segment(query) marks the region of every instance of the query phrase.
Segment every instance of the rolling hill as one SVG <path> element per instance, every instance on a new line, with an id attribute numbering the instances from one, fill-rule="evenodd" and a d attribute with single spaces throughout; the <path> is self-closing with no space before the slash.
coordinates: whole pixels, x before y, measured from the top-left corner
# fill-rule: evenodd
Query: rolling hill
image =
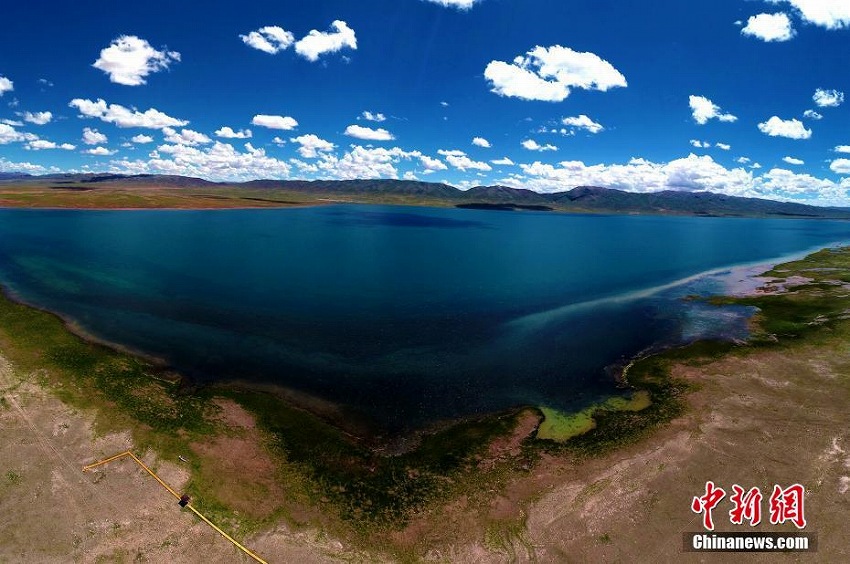
<path id="1" fill-rule="evenodd" d="M 32 176 L 27 174 L 0 172 L 0 188 L 74 190 L 90 192 L 118 191 L 124 194 L 145 190 L 158 190 L 204 196 L 204 190 L 226 190 L 230 193 L 267 193 L 277 198 L 296 194 L 302 202 L 306 200 L 444 206 L 484 209 L 509 210 L 558 211 L 581 213 L 688 215 L 736 217 L 784 217 L 850 219 L 850 208 L 822 207 L 764 199 L 729 196 L 710 192 L 663 191 L 659 192 L 637 193 L 595 186 L 581 186 L 559 192 L 541 193 L 526 189 L 503 186 L 477 186 L 465 191 L 446 184 L 393 179 L 357 180 L 256 180 L 240 183 L 216 183 L 197 178 L 175 175 L 63 174 Z"/>

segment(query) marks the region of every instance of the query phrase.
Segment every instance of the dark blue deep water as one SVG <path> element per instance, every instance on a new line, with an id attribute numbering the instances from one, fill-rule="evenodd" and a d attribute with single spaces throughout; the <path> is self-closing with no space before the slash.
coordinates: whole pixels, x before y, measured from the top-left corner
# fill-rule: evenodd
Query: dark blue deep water
<path id="1" fill-rule="evenodd" d="M 68 211 L 0 210 L 0 283 L 28 302 L 70 317 L 95 336 L 159 357 L 200 381 L 236 379 L 272 383 L 350 407 L 395 431 L 445 419 L 533 403 L 575 409 L 614 392 L 616 386 L 604 368 L 649 347 L 712 335 L 734 335 L 743 331 L 742 314 L 680 300 L 687 293 L 720 291 L 722 276 L 691 278 L 701 273 L 747 263 L 766 262 L 850 239 L 850 223 L 836 221 L 606 216 L 342 205 L 282 210 L 176 211 Z"/>

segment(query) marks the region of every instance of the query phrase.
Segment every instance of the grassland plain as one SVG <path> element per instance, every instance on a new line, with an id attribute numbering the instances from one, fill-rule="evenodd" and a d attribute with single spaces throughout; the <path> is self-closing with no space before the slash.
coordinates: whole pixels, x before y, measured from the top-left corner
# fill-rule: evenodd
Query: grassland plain
<path id="1" fill-rule="evenodd" d="M 278 188 L 254 188 L 237 185 L 207 183 L 202 186 L 162 186 L 161 180 L 157 179 L 148 183 L 134 183 L 130 185 L 107 181 L 95 183 L 70 182 L 57 185 L 49 182 L 31 181 L 24 183 L 5 182 L 0 184 L 0 207 L 20 208 L 101 209 L 231 209 L 276 208 L 334 203 L 377 203 L 395 205 L 450 207 L 454 205 L 454 201 L 424 195 L 397 193 L 347 193 L 322 195 L 318 193 Z"/>
<path id="2" fill-rule="evenodd" d="M 3 298 L 0 302 L 0 350 L 8 360 L 0 415 L 9 420 L 29 414 L 47 456 L 20 457 L 18 443 L 5 440 L 3 504 L 24 523 L 34 523 L 27 480 L 56 464 L 66 434 L 51 428 L 50 417 L 38 417 L 38 402 L 92 430 L 88 445 L 84 432 L 76 435 L 74 455 L 61 457 L 67 488 L 53 488 L 57 508 L 81 487 L 92 492 L 86 503 L 96 504 L 95 496 L 125 495 L 113 475 L 130 471 L 105 468 L 89 480 L 66 473 L 73 467 L 130 446 L 192 493 L 196 506 L 262 553 L 264 547 L 278 555 L 304 550 L 318 560 L 362 558 L 388 559 L 585 561 L 589 559 L 671 561 L 680 555 L 681 531 L 696 529 L 688 505 L 705 480 L 746 482 L 767 488 L 768 482 L 803 482 L 810 488 L 812 518 L 822 535 L 820 556 L 847 556 L 845 546 L 834 541 L 849 534 L 838 510 L 846 511 L 850 461 L 844 453 L 848 408 L 850 249 L 824 251 L 769 271 L 773 292 L 717 300 L 758 307 L 752 342 L 744 346 L 714 342 L 698 343 L 637 360 L 627 372 L 633 400 L 582 414 L 587 432 L 576 436 L 546 435 L 575 425 L 532 407 L 442 426 L 419 436 L 402 452 L 389 456 L 271 393 L 234 386 L 195 389 L 157 364 L 76 337 L 54 316 Z M 113 557 L 118 545 L 126 558 L 156 560 L 151 543 L 115 529 L 111 545 L 98 527 L 80 537 L 87 524 L 85 511 L 76 516 L 78 527 L 52 543 L 49 553 L 23 528 L 3 522 L 0 559 L 39 554 L 78 554 L 77 537 L 91 539 L 85 558 Z M 192 555 L 182 551 L 173 555 L 191 562 Z M 783 287 L 780 281 L 794 279 L 796 286 Z"/>
<path id="3" fill-rule="evenodd" d="M 266 208 L 287 207 L 303 205 L 317 205 L 325 202 L 312 196 L 293 192 L 245 189 L 225 186 L 213 186 L 201 188 L 165 188 L 154 186 L 117 187 L 108 185 L 94 187 L 90 185 L 76 184 L 55 187 L 48 185 L 27 185 L 21 186 L 0 184 L 0 207 L 31 208 L 106 209 L 203 209 Z"/>
<path id="4" fill-rule="evenodd" d="M 446 184 L 407 180 L 384 179 L 292 181 L 257 180 L 241 183 L 215 183 L 192 177 L 169 175 L 64 174 L 31 177 L 5 178 L 0 172 L 0 207 L 123 208 L 232 208 L 276 207 L 309 203 L 338 202 L 488 209 L 494 210 L 561 211 L 576 213 L 642 214 L 752 217 L 849 219 L 850 211 L 840 208 L 827 208 L 761 199 L 732 197 L 715 193 L 670 191 L 651 193 L 637 193 L 591 186 L 582 186 L 561 192 L 543 193 L 503 186 L 475 186 L 465 191 Z"/>

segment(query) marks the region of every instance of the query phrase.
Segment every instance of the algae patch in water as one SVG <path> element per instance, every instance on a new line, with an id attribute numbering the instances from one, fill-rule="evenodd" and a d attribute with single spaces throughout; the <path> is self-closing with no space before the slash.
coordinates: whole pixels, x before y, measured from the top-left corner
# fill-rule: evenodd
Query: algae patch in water
<path id="1" fill-rule="evenodd" d="M 613 397 L 599 404 L 595 404 L 575 413 L 568 413 L 544 406 L 539 408 L 545 418 L 537 431 L 537 438 L 559 442 L 564 442 L 573 437 L 581 435 L 590 431 L 597 426 L 593 416 L 600 410 L 612 412 L 621 411 L 640 411 L 648 407 L 651 402 L 649 392 L 641 390 L 634 393 L 630 398 L 622 397 Z"/>

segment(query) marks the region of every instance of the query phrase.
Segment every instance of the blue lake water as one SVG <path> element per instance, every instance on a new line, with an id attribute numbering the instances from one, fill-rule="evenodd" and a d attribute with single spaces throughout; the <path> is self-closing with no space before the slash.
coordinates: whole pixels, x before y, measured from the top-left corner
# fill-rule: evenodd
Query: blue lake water
<path id="1" fill-rule="evenodd" d="M 403 430 L 439 420 L 530 404 L 577 409 L 617 391 L 605 367 L 650 347 L 714 335 L 744 336 L 743 313 L 682 301 L 684 294 L 720 291 L 724 273 L 698 277 L 694 275 L 746 263 L 765 262 L 850 239 L 850 223 L 834 221 L 579 215 L 397 207 L 341 205 L 281 210 L 180 211 L 100 211 L 0 210 L 0 283 L 26 301 L 67 316 L 95 336 L 165 359 L 198 381 L 245 380 L 275 384 L 350 407 L 390 430 Z"/>

